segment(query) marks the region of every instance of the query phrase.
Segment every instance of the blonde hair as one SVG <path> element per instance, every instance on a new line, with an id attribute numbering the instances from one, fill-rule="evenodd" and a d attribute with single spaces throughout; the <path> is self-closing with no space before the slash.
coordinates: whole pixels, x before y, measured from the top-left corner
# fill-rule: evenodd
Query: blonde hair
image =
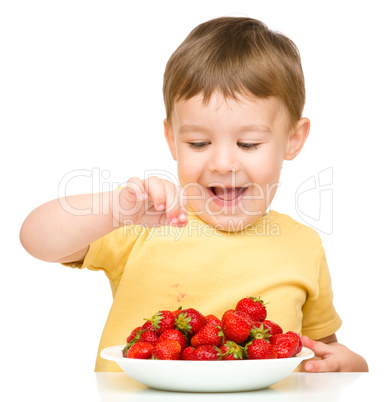
<path id="1" fill-rule="evenodd" d="M 237 99 L 237 95 L 253 95 L 260 98 L 266 98 L 272 96 L 278 97 L 285 104 L 293 123 L 301 118 L 305 101 L 305 90 L 304 79 L 299 51 L 294 43 L 287 37 L 277 32 L 271 30 L 262 22 L 251 18 L 241 17 L 221 17 L 202 23 L 193 30 L 171 56 L 167 63 L 164 75 L 163 90 L 167 119 L 170 120 L 173 107 L 175 102 L 181 100 L 185 101 L 202 92 L 205 105 L 215 91 L 220 91 L 225 97 Z"/>

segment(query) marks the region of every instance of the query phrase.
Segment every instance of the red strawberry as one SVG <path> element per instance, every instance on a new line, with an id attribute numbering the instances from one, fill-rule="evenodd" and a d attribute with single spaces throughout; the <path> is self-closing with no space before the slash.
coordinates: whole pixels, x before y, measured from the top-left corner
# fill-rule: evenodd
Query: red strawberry
<path id="1" fill-rule="evenodd" d="M 250 335 L 253 322 L 249 316 L 245 313 L 241 312 L 237 312 L 233 310 L 230 310 L 223 314 L 222 323 L 222 328 L 224 333 L 228 340 L 231 340 L 239 344 L 245 341 Z"/>
<path id="2" fill-rule="evenodd" d="M 303 346 L 301 337 L 300 336 L 300 335 L 295 332 L 291 331 L 288 331 L 287 334 L 293 334 L 298 339 L 299 343 L 297 349 L 296 349 L 294 354 L 296 355 L 301 352 Z"/>
<path id="3" fill-rule="evenodd" d="M 276 323 L 272 321 L 268 320 L 264 320 L 262 323 L 264 329 L 269 329 L 268 334 L 272 335 L 284 333 L 281 327 Z"/>
<path id="4" fill-rule="evenodd" d="M 235 310 L 234 309 L 230 309 L 226 311 L 225 311 L 222 317 L 222 320 L 221 321 L 223 322 L 227 316 L 233 313 L 235 313 Z"/>
<path id="5" fill-rule="evenodd" d="M 128 336 L 127 341 L 128 343 L 126 347 L 124 348 L 123 352 L 125 356 L 125 354 L 129 348 L 137 342 L 141 341 L 146 342 L 156 343 L 158 337 L 154 328 L 151 321 L 149 320 L 144 323 L 142 327 L 138 327 L 132 331 L 132 333 Z"/>
<path id="6" fill-rule="evenodd" d="M 151 358 L 154 347 L 152 343 L 146 342 L 137 342 L 130 348 L 127 354 L 128 359 L 129 358 L 142 359 L 149 359 Z"/>
<path id="7" fill-rule="evenodd" d="M 243 312 L 237 311 L 234 309 L 230 309 L 226 311 L 225 311 L 222 317 L 221 321 L 223 322 L 226 318 L 227 317 L 233 314 L 237 314 L 241 316 L 246 318 L 252 325 L 254 322 L 248 314 Z"/>
<path id="8" fill-rule="evenodd" d="M 123 357 L 127 357 L 128 352 L 131 347 L 136 343 L 140 341 L 140 337 L 141 335 L 145 330 L 142 329 L 142 327 L 136 327 L 127 338 L 127 344 L 122 351 L 122 353 Z"/>
<path id="9" fill-rule="evenodd" d="M 206 317 L 207 324 L 213 324 L 221 327 L 222 323 L 221 320 L 214 315 L 212 314 L 204 316 Z"/>
<path id="10" fill-rule="evenodd" d="M 187 346 L 187 340 L 185 336 L 179 330 L 173 329 L 168 329 L 163 332 L 159 338 L 157 342 L 160 342 L 169 339 L 177 341 L 181 346 L 181 351 L 183 351 Z"/>
<path id="11" fill-rule="evenodd" d="M 237 304 L 235 310 L 237 311 L 241 311 L 246 313 L 255 321 L 261 322 L 266 318 L 267 314 L 266 309 L 264 303 L 261 299 L 253 297 L 248 297 L 240 300 Z"/>
<path id="12" fill-rule="evenodd" d="M 158 336 L 160 336 L 163 332 L 164 331 L 168 329 L 174 329 L 175 327 L 175 319 L 174 314 L 170 311 L 166 310 L 158 311 L 155 315 L 154 314 L 150 320 L 152 324 L 155 329 Z"/>
<path id="13" fill-rule="evenodd" d="M 194 347 L 190 346 L 188 347 L 186 347 L 182 352 L 180 358 L 182 360 L 196 360 L 194 355 L 195 349 Z"/>
<path id="14" fill-rule="evenodd" d="M 157 343 L 153 348 L 152 359 L 163 360 L 179 360 L 181 352 L 181 345 L 175 340 L 168 339 Z"/>
<path id="15" fill-rule="evenodd" d="M 224 339 L 224 335 L 222 331 L 221 327 L 216 326 L 211 324 L 207 324 L 200 329 L 191 339 L 191 346 L 196 347 L 203 345 L 209 345 L 220 346 Z"/>
<path id="16" fill-rule="evenodd" d="M 220 359 L 219 354 L 219 349 L 211 345 L 202 345 L 195 348 L 194 355 L 195 360 L 208 360 L 206 361 L 214 360 L 218 360 Z"/>
<path id="17" fill-rule="evenodd" d="M 176 328 L 185 334 L 191 337 L 202 328 L 206 324 L 206 320 L 205 316 L 198 311 L 193 308 L 189 308 L 184 310 L 179 314 L 175 320 Z"/>
<path id="18" fill-rule="evenodd" d="M 279 334 L 273 335 L 270 339 L 270 343 L 276 351 L 279 358 L 288 358 L 294 356 L 298 348 L 300 343 L 298 337 L 291 333 L 286 333 L 284 334 Z"/>
<path id="19" fill-rule="evenodd" d="M 267 340 L 273 335 L 270 332 L 269 328 L 263 325 L 263 322 L 256 322 L 252 325 L 250 337 L 252 339 L 263 339 Z"/>
<path id="20" fill-rule="evenodd" d="M 132 340 L 138 336 L 139 336 L 139 332 L 141 329 L 140 325 L 139 327 L 135 328 L 130 334 L 127 338 L 127 343 L 131 342 Z"/>
<path id="21" fill-rule="evenodd" d="M 144 330 L 140 331 L 139 339 L 140 341 L 149 342 L 155 345 L 158 340 L 158 336 L 155 330 L 147 329 L 148 330 Z"/>
<path id="22" fill-rule="evenodd" d="M 269 320 L 265 320 L 261 322 L 255 322 L 252 327 L 251 332 L 251 336 L 249 336 L 253 339 L 264 339 L 269 340 L 270 337 L 276 334 L 280 334 L 284 332 L 283 331 L 281 327 L 277 324 Z"/>
<path id="23" fill-rule="evenodd" d="M 241 346 L 232 341 L 226 341 L 220 348 L 220 355 L 223 361 L 224 360 L 242 360 L 244 357 L 244 348 Z"/>
<path id="24" fill-rule="evenodd" d="M 146 330 L 155 330 L 155 329 L 151 321 L 152 320 L 148 320 L 142 325 L 141 330 L 145 331 Z"/>
<path id="25" fill-rule="evenodd" d="M 176 319 L 177 317 L 182 311 L 182 307 L 181 305 L 178 309 L 173 311 L 173 314 Z"/>
<path id="26" fill-rule="evenodd" d="M 277 358 L 277 352 L 269 342 L 263 339 L 255 339 L 246 345 L 245 349 L 248 359 L 273 359 Z"/>

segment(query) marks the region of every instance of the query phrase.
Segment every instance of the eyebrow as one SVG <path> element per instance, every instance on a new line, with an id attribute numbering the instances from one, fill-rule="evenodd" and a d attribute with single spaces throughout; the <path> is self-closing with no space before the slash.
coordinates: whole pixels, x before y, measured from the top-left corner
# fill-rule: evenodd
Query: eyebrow
<path id="1" fill-rule="evenodd" d="M 271 134 L 271 130 L 268 126 L 262 125 L 249 125 L 241 127 L 239 131 L 242 132 L 258 132 L 262 133 Z"/>
<path id="2" fill-rule="evenodd" d="M 239 132 L 256 132 L 268 134 L 271 134 L 271 130 L 268 126 L 260 125 L 246 125 L 248 126 L 244 126 L 240 127 Z M 208 131 L 208 129 L 202 126 L 196 125 L 184 125 L 179 128 L 179 134 L 184 134 L 190 132 L 204 132 L 204 133 Z"/>
<path id="3" fill-rule="evenodd" d="M 179 134 L 182 134 L 190 132 L 206 132 L 207 130 L 206 128 L 202 126 L 192 125 L 184 125 L 179 128 Z"/>

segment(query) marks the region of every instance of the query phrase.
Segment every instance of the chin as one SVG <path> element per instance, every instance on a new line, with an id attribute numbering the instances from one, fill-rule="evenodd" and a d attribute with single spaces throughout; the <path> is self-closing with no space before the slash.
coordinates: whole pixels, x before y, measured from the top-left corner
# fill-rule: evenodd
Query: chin
<path id="1" fill-rule="evenodd" d="M 237 232 L 242 230 L 249 226 L 259 219 L 259 216 L 252 216 L 246 215 L 242 216 L 228 215 L 220 214 L 215 216 L 211 215 L 203 214 L 198 216 L 205 222 L 216 229 L 227 232 Z"/>

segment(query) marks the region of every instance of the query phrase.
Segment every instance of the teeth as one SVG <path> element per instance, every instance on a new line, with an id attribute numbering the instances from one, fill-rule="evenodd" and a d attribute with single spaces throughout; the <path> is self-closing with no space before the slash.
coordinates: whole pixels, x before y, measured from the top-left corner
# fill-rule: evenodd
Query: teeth
<path id="1" fill-rule="evenodd" d="M 213 187 L 211 188 L 213 192 L 217 197 L 226 201 L 230 201 L 235 199 L 239 197 L 242 192 L 243 192 L 242 187 Z"/>

